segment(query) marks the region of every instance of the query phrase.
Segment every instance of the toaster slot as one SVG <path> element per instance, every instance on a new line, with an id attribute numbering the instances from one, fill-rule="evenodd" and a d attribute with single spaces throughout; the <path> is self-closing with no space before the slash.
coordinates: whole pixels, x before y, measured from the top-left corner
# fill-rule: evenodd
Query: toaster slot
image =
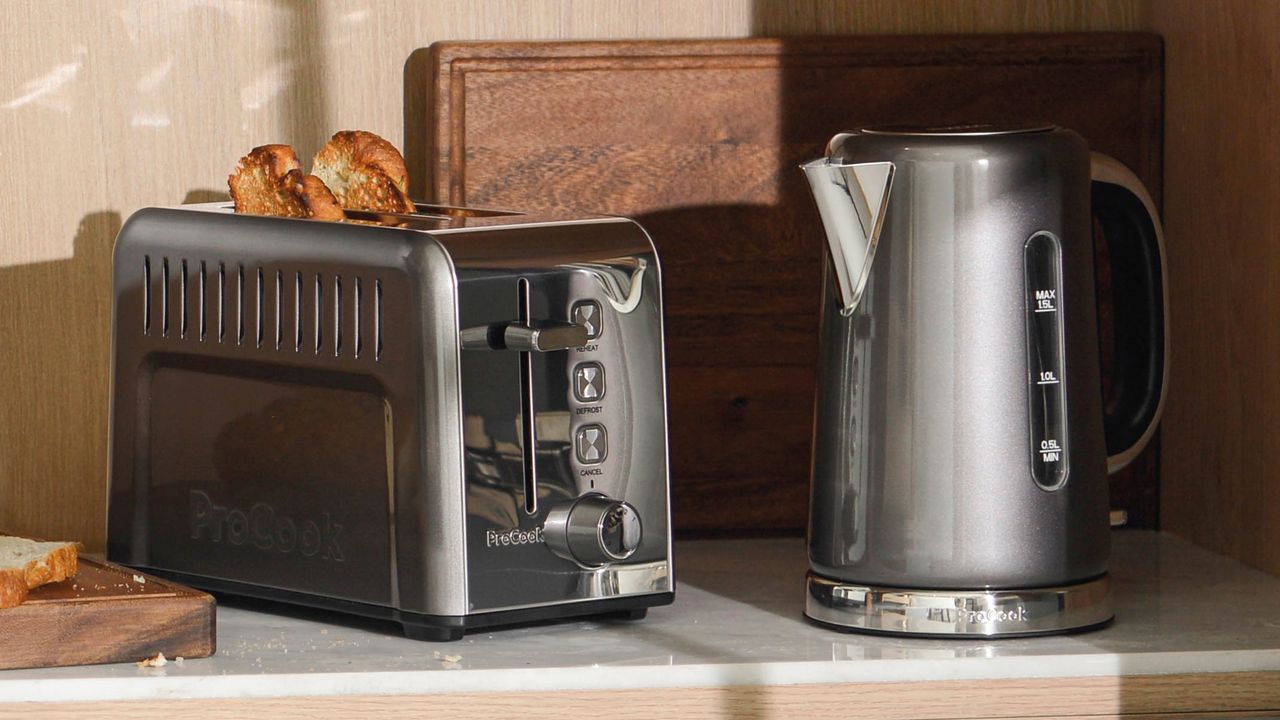
<path id="1" fill-rule="evenodd" d="M 533 390 L 533 359 L 530 351 L 526 350 L 519 353 L 522 412 L 521 411 L 524 479 L 524 501 L 525 511 L 531 515 L 537 514 L 537 474 L 536 451 L 537 447 L 536 418 Z M 532 321 L 530 309 L 530 289 L 528 279 L 520 278 L 517 285 L 518 319 L 522 325 L 529 326 Z"/>

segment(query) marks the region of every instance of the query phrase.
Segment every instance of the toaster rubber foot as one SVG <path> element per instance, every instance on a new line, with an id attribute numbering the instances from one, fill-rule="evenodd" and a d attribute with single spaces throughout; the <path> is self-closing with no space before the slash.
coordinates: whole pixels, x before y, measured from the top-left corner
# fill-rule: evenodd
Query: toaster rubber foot
<path id="1" fill-rule="evenodd" d="M 647 616 L 648 608 L 636 608 L 634 609 L 626 610 L 618 613 L 617 616 L 622 619 L 633 621 L 642 620 Z"/>
<path id="2" fill-rule="evenodd" d="M 412 623 L 402 623 L 403 634 L 409 639 L 422 641 L 443 642 L 450 642 L 459 640 L 464 636 L 465 626 L 443 626 Z"/>

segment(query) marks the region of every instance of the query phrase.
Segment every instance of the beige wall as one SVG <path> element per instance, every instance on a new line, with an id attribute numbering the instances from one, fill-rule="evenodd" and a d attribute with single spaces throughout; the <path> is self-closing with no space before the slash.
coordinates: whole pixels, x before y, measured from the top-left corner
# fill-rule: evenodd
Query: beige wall
<path id="1" fill-rule="evenodd" d="M 63 2 L 7 0 L 0 32 L 0 302 L 0 529 L 82 540 L 96 548 L 104 538 L 110 246 L 121 221 L 141 206 L 210 197 L 225 192 L 225 177 L 244 150 L 266 142 L 289 142 L 308 157 L 333 130 L 367 128 L 401 144 L 403 63 L 413 50 L 443 39 L 672 38 L 814 33 L 1129 30 L 1144 28 L 1148 11 L 1144 0 L 995 0 L 983 2 L 912 0 L 795 3 L 741 0 L 520 0 L 273 2 L 269 0 Z"/>

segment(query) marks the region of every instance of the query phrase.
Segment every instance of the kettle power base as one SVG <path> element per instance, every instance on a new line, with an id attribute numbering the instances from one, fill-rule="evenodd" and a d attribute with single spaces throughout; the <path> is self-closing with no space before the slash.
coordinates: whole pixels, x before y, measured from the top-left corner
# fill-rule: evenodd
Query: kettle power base
<path id="1" fill-rule="evenodd" d="M 1105 575 L 1077 584 L 1034 589 L 968 590 L 943 590 L 871 586 L 832 580 L 810 572 L 807 577 L 806 616 L 817 624 L 843 631 L 912 636 L 971 638 L 1018 637 L 1071 633 L 1099 628 L 1109 623 L 1114 617 L 1110 579 Z"/>

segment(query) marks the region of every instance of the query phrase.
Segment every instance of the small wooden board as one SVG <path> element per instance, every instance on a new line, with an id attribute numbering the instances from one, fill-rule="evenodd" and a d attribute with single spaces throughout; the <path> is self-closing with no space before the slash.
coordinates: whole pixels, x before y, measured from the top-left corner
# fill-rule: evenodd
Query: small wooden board
<path id="1" fill-rule="evenodd" d="M 414 192 L 448 204 L 625 215 L 636 219 L 651 233 L 662 260 L 666 321 L 674 524 L 683 533 L 798 531 L 806 525 L 823 233 L 799 164 L 820 155 L 832 134 L 867 125 L 1054 122 L 1081 132 L 1093 148 L 1130 165 L 1159 201 L 1161 188 L 1163 49 L 1158 35 L 1093 33 L 1056 35 L 870 36 L 685 41 L 440 43 L 414 53 L 406 64 L 405 147 Z M 1157 443 L 1153 442 L 1136 462 L 1112 478 L 1112 501 L 1138 527 L 1155 527 Z M 1098 269 L 1104 381 L 1108 384 L 1109 271 L 1104 261 Z"/>
<path id="2" fill-rule="evenodd" d="M 97 559 L 81 556 L 75 578 L 31 590 L 27 600 L 17 607 L 0 610 L 0 669 L 47 667 L 139 661 L 162 652 L 167 658 L 198 658 L 213 655 L 216 645 L 215 603 L 213 596 Z"/>

